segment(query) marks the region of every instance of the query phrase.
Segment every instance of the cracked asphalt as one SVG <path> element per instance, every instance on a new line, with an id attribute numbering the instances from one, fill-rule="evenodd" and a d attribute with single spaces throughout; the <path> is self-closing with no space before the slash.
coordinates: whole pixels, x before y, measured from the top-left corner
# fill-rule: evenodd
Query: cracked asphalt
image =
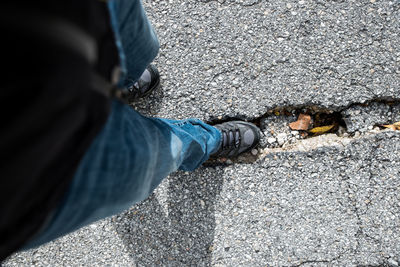
<path id="1" fill-rule="evenodd" d="M 153 116 L 181 119 L 195 117 L 205 120 L 239 117 L 251 120 L 276 107 L 306 107 L 315 106 L 341 112 L 347 120 L 349 133 L 360 131 L 357 138 L 348 137 L 339 147 L 322 143 L 314 149 L 302 151 L 268 151 L 252 163 L 242 163 L 207 165 L 192 173 L 178 172 L 169 176 L 149 199 L 121 214 L 101 221 L 36 249 L 13 255 L 3 266 L 304 266 L 400 266 L 400 132 L 379 132 L 362 135 L 369 128 L 381 123 L 393 122 L 400 118 L 400 0 L 304 0 L 292 1 L 224 0 L 217 1 L 147 0 L 145 6 L 159 36 L 161 47 L 156 63 L 162 75 L 162 89 L 134 106 L 144 113 Z"/>

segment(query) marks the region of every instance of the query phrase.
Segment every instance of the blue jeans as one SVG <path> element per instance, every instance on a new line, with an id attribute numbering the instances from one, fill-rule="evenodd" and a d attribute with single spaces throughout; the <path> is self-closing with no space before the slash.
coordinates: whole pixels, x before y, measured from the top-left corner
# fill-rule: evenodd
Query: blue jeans
<path id="1" fill-rule="evenodd" d="M 178 169 L 191 171 L 201 165 L 214 152 L 218 149 L 221 141 L 221 133 L 216 128 L 196 119 L 190 119 L 181 121 L 144 117 L 129 106 L 114 99 L 112 106 L 112 111 L 104 127 L 95 139 L 81 161 L 70 185 L 61 203 L 49 218 L 40 231 L 25 245 L 24 249 L 36 247 L 100 219 L 122 212 L 136 203 L 145 199 L 160 183 L 167 175 Z M 153 54 L 147 55 L 142 53 L 141 58 L 133 58 L 140 62 L 142 69 L 135 72 L 127 63 L 127 75 L 138 78 L 148 64 L 153 58 Z M 139 13 L 144 13 L 139 1 L 127 1 L 123 0 L 118 2 L 129 6 L 119 9 L 137 14 L 139 8 Z M 143 14 L 139 16 L 132 16 L 125 22 L 126 26 L 130 24 L 150 25 Z M 123 40 L 125 34 L 137 35 L 121 30 L 119 42 L 121 50 L 119 55 L 126 55 L 129 62 L 130 51 L 124 50 Z M 118 18 L 113 12 L 116 2 L 112 2 L 110 9 L 114 26 Z M 152 34 L 141 36 L 151 38 L 146 41 L 141 40 L 139 44 L 157 41 Z M 139 45 L 134 51 L 146 51 L 149 46 L 142 49 Z"/>
<path id="2" fill-rule="evenodd" d="M 159 43 L 156 34 L 147 17 L 140 0 L 111 0 L 107 2 L 110 12 L 111 24 L 114 30 L 117 48 L 118 48 L 122 73 L 120 83 L 120 87 L 128 87 L 138 80 L 144 70 L 148 65 L 157 55 L 159 48 Z"/>

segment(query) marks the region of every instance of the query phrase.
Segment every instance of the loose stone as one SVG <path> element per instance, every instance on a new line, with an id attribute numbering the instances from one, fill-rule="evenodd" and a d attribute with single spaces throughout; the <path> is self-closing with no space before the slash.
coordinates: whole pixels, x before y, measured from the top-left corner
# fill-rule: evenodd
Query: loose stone
<path id="1" fill-rule="evenodd" d="M 287 135 L 285 133 L 281 133 L 277 135 L 277 141 L 279 145 L 283 145 L 287 138 Z"/>

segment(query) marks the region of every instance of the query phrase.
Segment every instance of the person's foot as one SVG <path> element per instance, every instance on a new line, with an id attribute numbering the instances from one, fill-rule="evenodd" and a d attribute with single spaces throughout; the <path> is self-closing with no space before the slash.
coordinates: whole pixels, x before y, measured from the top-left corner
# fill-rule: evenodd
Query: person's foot
<path id="1" fill-rule="evenodd" d="M 214 158 L 223 157 L 234 157 L 255 147 L 259 143 L 260 139 L 260 131 L 257 126 L 251 123 L 246 122 L 242 121 L 232 121 L 224 123 L 215 125 L 213 126 L 221 131 L 222 135 L 222 139 L 220 147 L 218 151 L 210 156 Z"/>
<path id="2" fill-rule="evenodd" d="M 139 99 L 137 98 L 142 98 L 149 95 L 152 92 L 159 87 L 160 83 L 160 77 L 159 73 L 157 69 L 154 65 L 150 64 L 145 70 L 137 82 L 135 82 L 132 86 L 128 88 L 129 94 L 129 101 L 133 101 Z"/>

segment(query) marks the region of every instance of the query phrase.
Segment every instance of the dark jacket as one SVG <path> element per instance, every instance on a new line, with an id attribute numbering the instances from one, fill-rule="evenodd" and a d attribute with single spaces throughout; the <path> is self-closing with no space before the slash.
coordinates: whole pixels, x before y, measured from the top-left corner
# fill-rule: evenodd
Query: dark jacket
<path id="1" fill-rule="evenodd" d="M 118 64 L 118 56 L 110 26 L 106 3 L 98 0 L 70 0 L 68 1 L 31 1 L 23 4 L 16 1 L 5 1 L 0 4 L 0 24 L 2 36 L 1 47 L 1 63 L 6 71 L 1 74 L 0 105 L 0 237 L 0 262 L 13 252 L 17 250 L 38 231 L 51 212 L 58 205 L 66 190 L 82 157 L 94 138 L 102 128 L 108 117 L 111 99 L 107 96 L 106 87 L 93 81 L 95 76 L 110 81 L 113 71 Z M 82 44 L 91 40 L 93 45 L 79 45 L 80 36 Z M 78 39 L 70 29 L 77 30 Z"/>

